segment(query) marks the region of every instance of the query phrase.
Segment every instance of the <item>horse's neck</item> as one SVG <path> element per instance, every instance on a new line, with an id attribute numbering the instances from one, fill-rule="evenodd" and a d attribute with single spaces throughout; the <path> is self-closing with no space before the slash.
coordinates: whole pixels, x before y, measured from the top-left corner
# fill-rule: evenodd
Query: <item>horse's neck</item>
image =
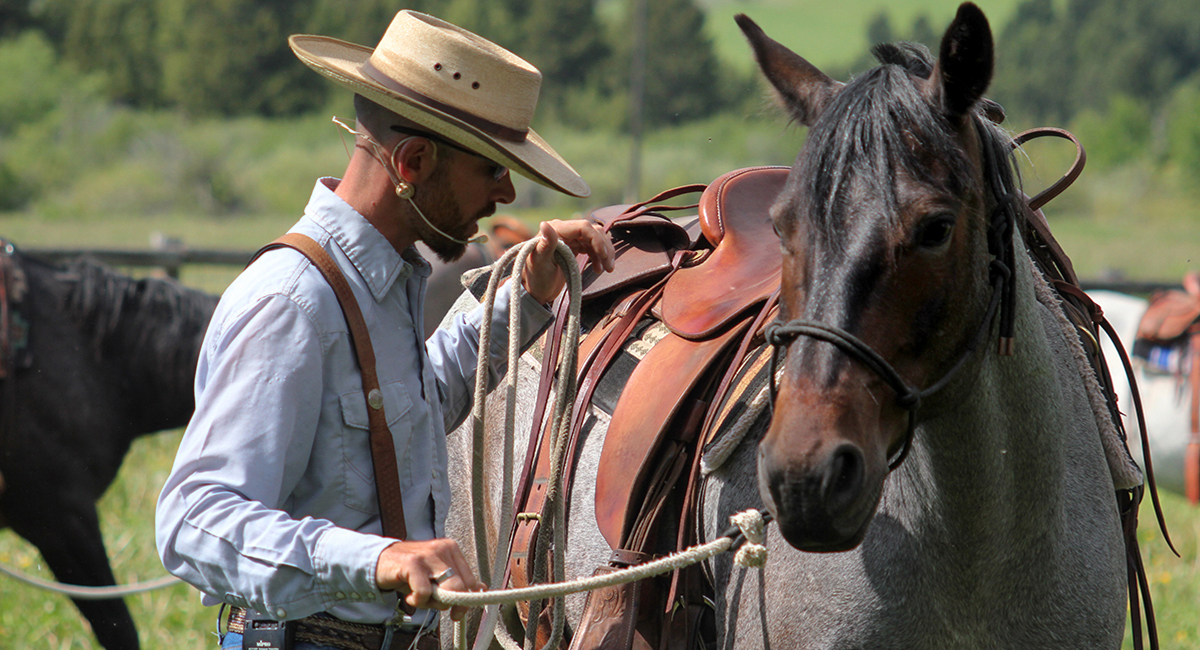
<path id="1" fill-rule="evenodd" d="M 998 356 L 994 337 L 985 341 L 977 369 L 959 379 L 958 404 L 923 422 L 918 432 L 913 457 L 901 468 L 909 488 L 924 486 L 923 494 L 937 494 L 936 500 L 925 502 L 956 538 L 968 537 L 980 544 L 1006 544 L 1033 531 L 1028 528 L 1062 516 L 1063 493 L 1093 492 L 1107 483 L 1106 497 L 1111 501 L 1112 483 L 1102 449 L 1095 412 L 1075 349 L 1079 344 L 1058 310 L 1042 303 L 1051 299 L 1044 281 L 1024 254 L 1018 254 L 1014 276 L 1017 281 L 1015 354 L 1011 356 Z"/>
<path id="2" fill-rule="evenodd" d="M 194 409 L 193 389 L 195 368 L 203 335 L 218 298 L 155 279 L 135 280 L 115 275 L 110 284 L 111 293 L 106 299 L 97 301 L 91 321 L 94 329 L 92 334 L 101 364 L 111 368 L 129 387 L 127 393 L 137 396 L 130 401 L 129 418 L 133 435 L 141 435 L 183 426 Z"/>

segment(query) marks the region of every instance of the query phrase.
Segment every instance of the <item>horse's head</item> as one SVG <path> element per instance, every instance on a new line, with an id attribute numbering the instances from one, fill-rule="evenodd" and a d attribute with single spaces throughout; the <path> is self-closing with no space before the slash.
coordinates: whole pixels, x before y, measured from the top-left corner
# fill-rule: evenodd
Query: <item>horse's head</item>
<path id="1" fill-rule="evenodd" d="M 890 464 L 906 447 L 917 393 L 937 382 L 969 356 L 990 303 L 988 229 L 994 199 L 984 178 L 990 125 L 981 115 L 997 116 L 998 107 L 982 98 L 993 71 L 993 41 L 986 18 L 974 4 L 965 3 L 946 32 L 936 61 L 920 46 L 879 46 L 875 52 L 882 64 L 843 85 L 769 37 L 744 15 L 737 19 L 753 47 L 762 70 L 796 121 L 810 127 L 807 140 L 771 213 L 784 258 L 779 321 L 814 325 L 838 332 L 833 338 L 809 331 L 778 341 L 784 370 L 778 381 L 773 421 L 759 449 L 759 487 L 785 538 L 800 550 L 835 551 L 852 548 L 862 541 L 877 507 Z M 884 372 L 870 367 L 871 349 L 894 371 L 893 378 L 914 389 L 906 399 Z"/>

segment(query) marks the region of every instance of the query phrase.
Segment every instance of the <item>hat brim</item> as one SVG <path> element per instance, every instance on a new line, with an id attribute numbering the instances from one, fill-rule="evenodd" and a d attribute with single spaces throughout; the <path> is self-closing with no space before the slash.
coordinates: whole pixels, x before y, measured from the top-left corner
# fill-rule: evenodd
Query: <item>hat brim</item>
<path id="1" fill-rule="evenodd" d="M 476 127 L 442 111 L 391 91 L 361 72 L 373 52 L 370 48 L 329 37 L 316 35 L 294 35 L 289 38 L 290 47 L 301 61 L 327 78 L 466 148 L 509 168 L 538 183 L 569 195 L 582 198 L 590 195 L 590 187 L 570 165 L 531 128 L 523 141 L 517 142 L 495 138 Z"/>

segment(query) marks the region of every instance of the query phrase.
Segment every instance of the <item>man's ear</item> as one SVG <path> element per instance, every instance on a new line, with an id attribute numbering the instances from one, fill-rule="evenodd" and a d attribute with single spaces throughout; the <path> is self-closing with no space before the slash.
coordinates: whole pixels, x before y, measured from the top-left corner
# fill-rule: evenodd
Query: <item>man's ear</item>
<path id="1" fill-rule="evenodd" d="M 392 163 L 402 180 L 411 183 L 418 183 L 428 178 L 436 167 L 438 156 L 438 147 L 434 142 L 426 138 L 417 136 L 410 136 L 398 141 L 392 150 Z"/>

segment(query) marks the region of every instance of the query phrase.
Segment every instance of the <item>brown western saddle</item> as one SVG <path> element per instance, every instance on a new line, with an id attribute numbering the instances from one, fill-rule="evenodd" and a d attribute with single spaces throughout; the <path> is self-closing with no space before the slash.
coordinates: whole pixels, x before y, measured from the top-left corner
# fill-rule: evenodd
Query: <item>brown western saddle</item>
<path id="1" fill-rule="evenodd" d="M 728 384 L 726 368 L 736 368 L 771 313 L 779 284 L 781 257 L 768 212 L 790 170 L 785 167 L 761 167 L 731 171 L 710 184 L 676 188 L 638 205 L 603 208 L 591 216 L 612 235 L 617 251 L 616 272 L 584 277 L 585 310 L 594 315 L 579 350 L 578 391 L 567 452 L 571 458 L 593 399 L 614 402 L 598 473 L 596 508 L 598 527 L 612 549 L 610 561 L 596 572 L 611 572 L 690 545 L 690 507 L 698 473 L 700 444 L 710 423 L 709 411 Z M 711 619 L 706 620 L 705 585 L 700 570 L 685 570 L 670 576 L 592 592 L 586 605 L 588 621 L 563 644 L 573 648 L 692 648 L 699 636 L 712 637 Z M 517 517 L 507 575 L 514 588 L 535 582 L 533 557 L 539 557 L 541 523 L 551 463 L 541 428 L 548 389 L 539 396 L 524 474 L 517 491 Z M 660 202 L 700 191 L 699 202 L 679 209 Z M 542 368 L 553 369 L 558 336 L 550 336 Z M 696 207 L 696 218 L 672 220 L 663 213 Z M 539 646 L 548 638 L 549 618 L 544 612 L 539 624 Z M 629 371 L 622 387 L 612 390 L 620 366 Z M 644 363 L 625 364 L 633 347 Z"/>
<path id="2" fill-rule="evenodd" d="M 1200 504 L 1200 273 L 1190 272 L 1183 278 L 1184 291 L 1176 290 L 1162 291 L 1152 295 L 1147 309 L 1140 322 L 1134 347 L 1135 353 L 1148 358 L 1158 351 L 1166 350 L 1178 353 L 1180 360 L 1171 370 L 1186 375 L 1190 396 L 1190 436 L 1184 460 L 1185 489 L 1187 498 L 1193 505 Z"/>

